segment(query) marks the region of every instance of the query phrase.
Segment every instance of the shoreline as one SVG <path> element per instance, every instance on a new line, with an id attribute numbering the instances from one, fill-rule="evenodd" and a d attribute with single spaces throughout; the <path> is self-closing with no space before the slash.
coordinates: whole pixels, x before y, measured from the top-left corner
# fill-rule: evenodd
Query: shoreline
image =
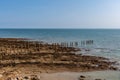
<path id="1" fill-rule="evenodd" d="M 32 80 L 34 78 L 36 80 L 51 80 L 49 79 L 54 80 L 59 80 L 57 79 L 62 80 L 119 80 L 120 76 L 118 75 L 120 75 L 120 71 L 104 70 L 106 71 L 99 71 L 85 72 L 63 72 L 49 73 L 27 73 L 17 72 L 13 72 L 8 74 L 4 73 L 2 76 L 0 73 L 0 80 L 7 80 L 8 78 L 8 77 L 12 79 L 10 80 L 18 80 L 16 79 L 21 80 L 26 80 L 27 77 L 27 80 Z"/>
<path id="2" fill-rule="evenodd" d="M 13 73 L 17 73 L 17 75 L 23 74 L 31 73 L 29 74 L 38 73 L 47 73 L 64 72 L 85 72 L 94 71 L 111 70 L 116 71 L 118 70 L 117 67 L 113 66 L 117 62 L 110 62 L 109 59 L 102 57 L 86 55 L 78 54 L 74 54 L 79 51 L 80 53 L 80 49 L 73 47 L 64 47 L 56 43 L 54 44 L 50 44 L 42 42 L 36 41 L 30 41 L 29 39 L 15 38 L 0 38 L 0 59 L 0 66 L 1 70 L 0 71 L 3 76 L 7 79 L 11 75 L 16 75 L 16 74 Z M 11 79 L 13 78 L 11 77 L 10 77 Z"/>

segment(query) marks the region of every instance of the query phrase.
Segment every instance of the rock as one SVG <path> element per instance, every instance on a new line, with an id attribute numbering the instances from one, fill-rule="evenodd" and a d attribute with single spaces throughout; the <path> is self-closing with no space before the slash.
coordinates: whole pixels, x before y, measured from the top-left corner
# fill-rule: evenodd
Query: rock
<path id="1" fill-rule="evenodd" d="M 85 80 L 86 77 L 82 75 L 79 77 L 79 80 Z"/>
<path id="2" fill-rule="evenodd" d="M 94 79 L 97 80 L 103 80 L 101 79 Z"/>
<path id="3" fill-rule="evenodd" d="M 29 77 L 27 76 L 25 76 L 24 79 L 29 79 Z"/>
<path id="4" fill-rule="evenodd" d="M 110 69 L 113 70 L 119 70 L 115 67 L 112 67 L 111 65 Z"/>
<path id="5" fill-rule="evenodd" d="M 85 76 L 81 75 L 80 78 L 85 78 Z"/>
<path id="6" fill-rule="evenodd" d="M 81 80 L 85 80 L 83 79 L 78 79 Z"/>
<path id="7" fill-rule="evenodd" d="M 5 80 L 12 80 L 11 77 L 9 77 Z"/>
<path id="8" fill-rule="evenodd" d="M 31 79 L 29 80 L 40 80 L 37 75 L 31 75 Z"/>

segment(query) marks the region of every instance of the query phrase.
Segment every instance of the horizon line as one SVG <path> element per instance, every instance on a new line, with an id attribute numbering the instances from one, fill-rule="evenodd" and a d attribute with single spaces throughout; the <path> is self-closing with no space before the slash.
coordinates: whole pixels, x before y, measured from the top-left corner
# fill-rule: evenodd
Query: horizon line
<path id="1" fill-rule="evenodd" d="M 1 29 L 120 29 L 120 28 L 0 28 Z"/>

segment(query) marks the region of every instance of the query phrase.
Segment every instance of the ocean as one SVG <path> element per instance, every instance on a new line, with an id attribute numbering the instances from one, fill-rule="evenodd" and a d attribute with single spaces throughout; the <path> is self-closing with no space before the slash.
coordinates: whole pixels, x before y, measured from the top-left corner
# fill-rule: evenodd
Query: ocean
<path id="1" fill-rule="evenodd" d="M 87 54 L 99 56 L 103 56 L 108 58 L 117 59 L 115 60 L 120 61 L 120 29 L 0 29 L 0 37 L 3 38 L 28 38 L 36 40 L 39 40 L 51 43 L 60 42 L 79 42 L 88 40 L 92 40 L 95 42 L 91 45 L 85 45 L 83 46 L 79 45 L 80 48 L 86 48 L 90 50 L 90 51 L 85 52 L 83 49 L 82 53 L 85 54 Z"/>

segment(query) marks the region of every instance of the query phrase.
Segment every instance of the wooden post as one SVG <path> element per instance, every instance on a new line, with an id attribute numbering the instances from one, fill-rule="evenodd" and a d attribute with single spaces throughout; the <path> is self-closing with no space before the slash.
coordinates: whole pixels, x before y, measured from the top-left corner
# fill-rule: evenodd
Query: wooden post
<path id="1" fill-rule="evenodd" d="M 78 42 L 75 42 L 75 47 L 78 47 Z"/>
<path id="2" fill-rule="evenodd" d="M 9 44 L 9 54 L 11 54 L 11 44 Z"/>
<path id="3" fill-rule="evenodd" d="M 38 49 L 40 53 L 40 41 L 38 44 Z"/>
<path id="4" fill-rule="evenodd" d="M 34 42 L 34 49 L 35 51 L 34 52 L 36 53 L 36 42 Z"/>
<path id="5" fill-rule="evenodd" d="M 29 53 L 29 41 L 27 41 L 27 53 Z"/>
<path id="6" fill-rule="evenodd" d="M 22 53 L 22 43 L 20 46 L 20 53 Z"/>

